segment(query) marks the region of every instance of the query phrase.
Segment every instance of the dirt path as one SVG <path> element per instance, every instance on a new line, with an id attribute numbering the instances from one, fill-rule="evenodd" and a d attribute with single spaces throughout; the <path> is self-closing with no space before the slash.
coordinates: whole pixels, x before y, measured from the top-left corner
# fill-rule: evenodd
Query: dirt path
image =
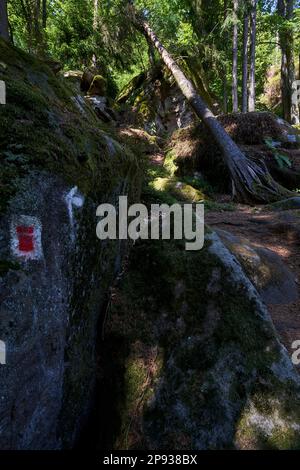
<path id="1" fill-rule="evenodd" d="M 300 339 L 300 226 L 300 211 L 271 211 L 264 209 L 254 209 L 247 206 L 238 205 L 236 211 L 232 212 L 206 212 L 206 223 L 213 228 L 225 230 L 239 237 L 247 238 L 254 246 L 266 248 L 276 253 L 289 268 L 295 277 L 299 292 L 299 297 L 298 301 L 281 305 L 268 303 L 268 308 L 270 312 L 277 330 L 284 345 L 292 353 L 291 345 L 295 341 Z"/>

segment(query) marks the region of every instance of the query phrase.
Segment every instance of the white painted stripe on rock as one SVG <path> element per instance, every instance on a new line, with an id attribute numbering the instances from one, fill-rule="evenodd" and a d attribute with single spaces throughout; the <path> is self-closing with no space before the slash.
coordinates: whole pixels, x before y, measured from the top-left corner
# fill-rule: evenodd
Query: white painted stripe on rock
<path id="1" fill-rule="evenodd" d="M 6 86 L 4 81 L 0 80 L 0 105 L 5 105 L 6 103 Z"/>

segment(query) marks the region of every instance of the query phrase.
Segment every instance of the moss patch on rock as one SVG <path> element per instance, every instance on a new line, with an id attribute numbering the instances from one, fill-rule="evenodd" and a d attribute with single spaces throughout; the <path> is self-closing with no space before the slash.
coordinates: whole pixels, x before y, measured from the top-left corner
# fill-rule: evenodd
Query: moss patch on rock
<path id="1" fill-rule="evenodd" d="M 62 175 L 67 182 L 77 185 L 85 196 L 90 195 L 98 200 L 116 184 L 119 172 L 131 174 L 134 167 L 139 179 L 141 175 L 138 169 L 139 163 L 130 149 L 116 144 L 116 153 L 112 158 L 107 139 L 117 139 L 115 132 L 107 127 L 102 126 L 92 108 L 85 116 L 80 112 L 72 99 L 72 91 L 64 81 L 55 75 L 45 64 L 0 40 L 0 55 L 6 59 L 6 68 L 0 69 L 0 79 L 6 81 L 7 91 L 7 104 L 0 107 L 1 126 L 0 131 L 0 156 L 1 160 L 0 183 L 2 197 L 0 210 L 4 210 L 9 199 L 16 190 L 17 180 L 33 168 L 47 170 Z"/>
<path id="2" fill-rule="evenodd" d="M 92 96 L 94 95 L 105 96 L 106 92 L 107 83 L 104 77 L 100 75 L 96 75 L 93 79 L 93 80 L 90 87 L 88 91 L 88 95 Z"/>
<path id="3" fill-rule="evenodd" d="M 154 190 L 162 192 L 166 192 L 171 194 L 173 196 L 178 200 L 184 202 L 201 202 L 205 199 L 205 195 L 200 192 L 190 185 L 187 184 L 180 181 L 175 178 L 156 178 L 151 184 Z"/>

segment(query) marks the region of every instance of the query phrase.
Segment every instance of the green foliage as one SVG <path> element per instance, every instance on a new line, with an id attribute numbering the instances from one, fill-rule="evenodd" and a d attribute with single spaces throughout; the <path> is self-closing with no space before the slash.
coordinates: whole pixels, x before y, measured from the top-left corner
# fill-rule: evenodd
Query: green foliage
<path id="1" fill-rule="evenodd" d="M 273 155 L 278 165 L 281 169 L 285 167 L 291 168 L 292 164 L 290 160 L 287 156 L 282 154 L 283 153 L 278 152 L 277 148 L 274 145 L 272 140 L 270 139 L 266 139 L 265 142 L 267 146 L 270 150 L 272 150 Z"/>
<path id="2" fill-rule="evenodd" d="M 43 56 L 48 56 L 61 62 L 65 69 L 81 69 L 91 65 L 93 56 L 108 82 L 108 89 L 113 88 L 110 93 L 113 97 L 135 76 L 149 68 L 148 44 L 142 34 L 135 30 L 128 17 L 128 0 L 102 0 L 98 2 L 97 16 L 94 10 L 94 0 L 47 0 L 47 23 L 45 29 L 39 20 L 37 29 L 34 24 L 34 0 L 10 0 L 9 5 L 9 18 L 14 40 L 17 45 L 26 50 L 34 51 Z M 201 65 L 201 74 L 205 73 L 205 82 L 209 83 L 210 92 L 215 95 L 219 104 L 223 100 L 225 76 L 227 78 L 229 102 L 230 107 L 230 91 L 232 56 L 231 40 L 233 23 L 239 22 L 239 92 L 241 93 L 242 59 L 242 31 L 243 15 L 248 2 L 241 2 L 239 15 L 236 19 L 232 10 L 232 2 L 228 2 L 226 16 L 224 10 L 224 0 L 135 0 L 134 4 L 137 10 L 143 13 L 164 44 L 177 59 L 187 58 Z M 266 101 L 260 99 L 264 93 L 267 72 L 270 66 L 276 64 L 280 69 L 280 53 L 277 42 L 278 32 L 285 29 L 290 29 L 294 32 L 295 50 L 300 50 L 300 13 L 299 2 L 295 2 L 295 14 L 293 20 L 287 21 L 277 14 L 275 0 L 260 0 L 258 4 L 257 30 L 256 72 L 258 107 L 265 109 Z"/>

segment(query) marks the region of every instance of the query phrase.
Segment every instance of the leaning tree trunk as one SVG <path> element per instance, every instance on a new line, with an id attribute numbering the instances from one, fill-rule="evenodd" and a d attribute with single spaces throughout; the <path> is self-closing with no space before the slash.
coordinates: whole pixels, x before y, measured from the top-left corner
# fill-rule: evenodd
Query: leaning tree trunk
<path id="1" fill-rule="evenodd" d="M 8 22 L 7 5 L 7 0 L 0 0 L 0 37 L 8 41 L 9 39 L 9 26 Z"/>
<path id="2" fill-rule="evenodd" d="M 197 116 L 201 118 L 211 133 L 222 152 L 225 163 L 230 173 L 231 177 L 234 197 L 239 201 L 247 203 L 260 202 L 262 203 L 275 201 L 292 194 L 286 189 L 275 182 L 264 165 L 260 165 L 248 159 L 230 137 L 203 100 L 198 94 L 193 84 L 185 75 L 175 61 L 161 43 L 146 21 L 142 18 L 137 17 L 135 10 L 130 3 L 129 10 L 131 15 L 131 19 L 136 28 L 142 32 L 146 37 L 150 39 L 158 51 L 164 62 L 173 75 L 179 88 L 195 112 Z"/>

